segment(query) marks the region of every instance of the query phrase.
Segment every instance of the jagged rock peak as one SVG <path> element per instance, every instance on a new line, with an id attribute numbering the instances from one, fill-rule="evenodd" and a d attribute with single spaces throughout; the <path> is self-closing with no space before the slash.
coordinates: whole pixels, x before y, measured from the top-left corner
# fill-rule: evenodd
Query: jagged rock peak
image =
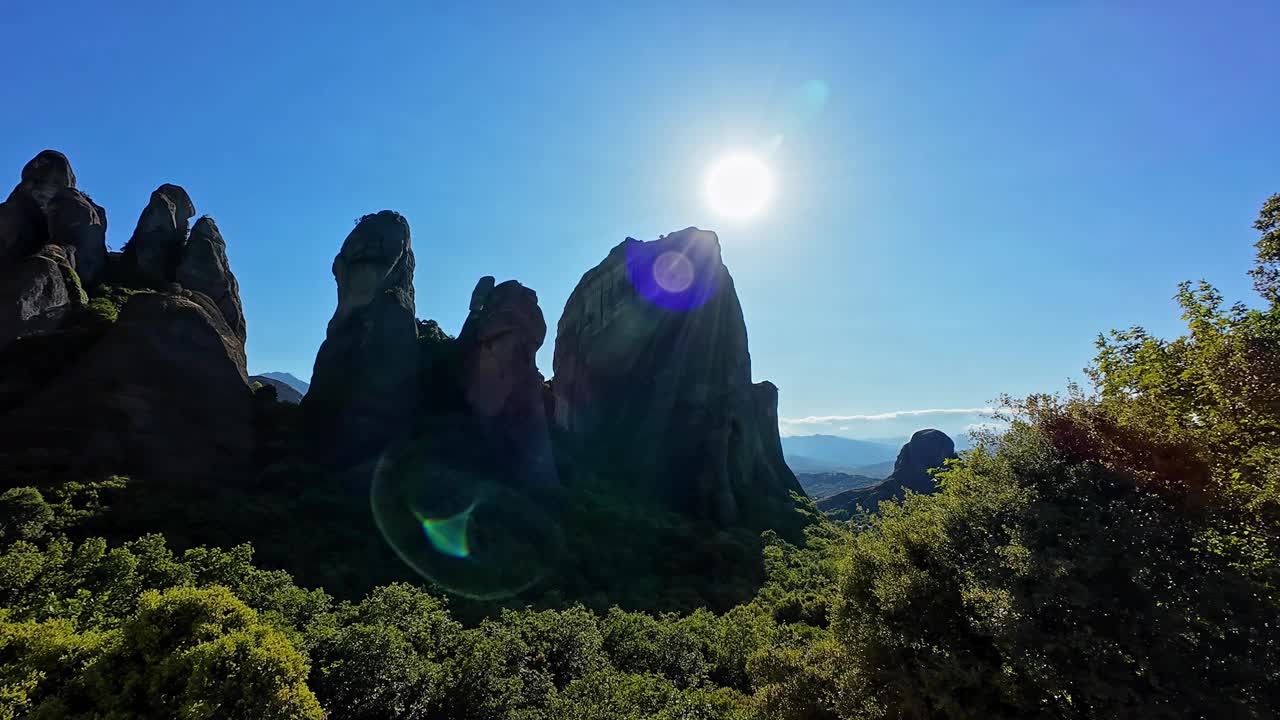
<path id="1" fill-rule="evenodd" d="M 39 153 L 22 168 L 20 184 L 14 189 L 14 193 L 23 192 L 29 195 L 42 208 L 46 207 L 55 194 L 64 188 L 76 188 L 76 179 L 69 160 L 63 153 L 47 148 Z"/>
<path id="2" fill-rule="evenodd" d="M 337 467 L 351 467 L 378 456 L 391 440 L 407 432 L 419 402 L 417 321 L 414 314 L 413 273 L 414 264 L 409 223 L 397 212 L 386 210 L 362 217 L 344 241 L 331 266 L 337 286 L 338 304 L 316 357 L 310 388 L 301 403 L 305 440 L 315 455 Z"/>
<path id="3" fill-rule="evenodd" d="M 172 281 L 185 243 L 190 219 L 195 213 L 195 208 L 188 194 L 181 186 L 165 183 L 152 192 L 148 203 L 141 213 L 133 235 L 126 245 L 124 251 L 131 260 L 131 268 L 139 280 L 152 285 L 160 285 Z"/>
<path id="4" fill-rule="evenodd" d="M 183 249 L 182 257 L 175 274 L 176 281 L 185 288 L 205 294 L 214 302 L 233 334 L 243 342 L 246 338 L 246 329 L 237 280 L 231 270 L 226 253 L 226 244 L 214 220 L 208 216 L 202 216 L 197 220 Z"/>
<path id="5" fill-rule="evenodd" d="M 384 210 L 377 213 L 363 216 L 345 240 L 332 266 L 338 290 L 338 306 L 330 323 L 330 330 L 347 319 L 354 311 L 368 305 L 378 294 L 391 292 L 399 303 L 412 313 L 414 309 L 413 271 L 414 263 L 409 224 L 403 216 L 391 210 Z"/>
<path id="6" fill-rule="evenodd" d="M 54 150 L 43 150 L 24 166 L 20 180 L 4 203 L 0 203 L 0 261 L 11 261 L 33 254 L 50 241 L 52 227 L 48 212 L 49 205 L 59 193 L 75 192 L 76 177 L 66 156 Z M 105 231 L 105 212 L 88 202 L 89 206 L 93 207 Z M 103 254 L 106 248 L 103 239 Z M 89 255 L 97 255 L 90 250 Z"/>
<path id="7" fill-rule="evenodd" d="M 488 453 L 502 460 L 503 474 L 525 489 L 542 490 L 558 486 L 545 413 L 544 380 L 536 365 L 536 353 L 545 340 L 547 328 L 535 291 L 512 279 L 496 285 L 493 276 L 483 276 L 471 295 L 470 312 L 457 339 L 459 375 L 454 380 L 465 403 L 468 416 L 488 441 Z"/>

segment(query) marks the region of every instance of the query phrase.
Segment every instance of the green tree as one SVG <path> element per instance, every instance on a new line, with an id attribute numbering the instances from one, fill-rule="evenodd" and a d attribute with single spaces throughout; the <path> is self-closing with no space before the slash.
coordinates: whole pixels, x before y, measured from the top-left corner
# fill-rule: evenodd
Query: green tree
<path id="1" fill-rule="evenodd" d="M 256 613 L 220 586 L 202 589 L 180 587 L 161 592 L 149 591 L 142 595 L 137 613 L 120 627 L 115 644 L 86 667 L 81 683 L 91 706 L 84 709 L 87 716 L 102 714 L 115 718 L 185 717 L 190 718 L 323 718 L 323 711 L 305 683 L 308 667 L 303 657 L 278 630 L 260 622 Z"/>

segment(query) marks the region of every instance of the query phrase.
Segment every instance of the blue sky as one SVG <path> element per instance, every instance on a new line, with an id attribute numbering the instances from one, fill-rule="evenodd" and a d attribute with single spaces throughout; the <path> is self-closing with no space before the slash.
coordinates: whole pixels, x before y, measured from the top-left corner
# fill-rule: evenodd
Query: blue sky
<path id="1" fill-rule="evenodd" d="M 329 263 L 357 216 L 389 207 L 405 214 L 413 229 L 418 314 L 458 331 L 477 277 L 516 278 L 536 290 L 552 329 L 575 282 L 625 235 L 646 239 L 693 224 L 718 231 L 747 316 L 755 376 L 779 384 L 784 430 L 889 438 L 929 424 L 953 430 L 983 418 L 973 413 L 896 414 L 902 411 L 979 409 L 998 394 L 1060 389 L 1088 363 L 1097 332 L 1138 323 L 1168 335 L 1179 328 L 1171 296 L 1179 280 L 1206 277 L 1234 298 L 1250 298 L 1247 280 L 1256 210 L 1280 185 L 1280 95 L 1275 92 L 1280 4 L 1025 2 L 961 4 L 598 3 L 537 8 L 470 3 L 156 3 L 66 1 L 6 7 L 0 64 L 9 69 L 0 121 L 0 169 L 16 184 L 20 165 L 45 146 L 67 152 L 84 189 L 109 211 L 109 244 L 123 246 L 151 190 L 162 182 L 181 183 L 222 228 L 246 306 L 251 371 L 284 370 L 306 379 L 336 299 Z M 716 158 L 741 149 L 757 153 L 774 169 L 778 191 L 768 211 L 749 221 L 728 222 L 707 208 L 701 180 Z M 816 82 L 828 90 L 821 107 L 801 95 Z M 550 375 L 551 336 L 538 363 Z"/>

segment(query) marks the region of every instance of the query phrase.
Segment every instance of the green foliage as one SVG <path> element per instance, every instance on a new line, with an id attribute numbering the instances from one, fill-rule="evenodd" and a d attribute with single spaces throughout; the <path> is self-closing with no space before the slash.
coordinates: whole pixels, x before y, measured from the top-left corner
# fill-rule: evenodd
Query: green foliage
<path id="1" fill-rule="evenodd" d="M 112 325 L 118 320 L 119 314 L 130 297 L 146 290 L 115 285 L 97 284 L 87 295 L 87 301 L 82 319 L 82 324 L 92 327 L 101 328 Z"/>
<path id="2" fill-rule="evenodd" d="M 1265 203 L 1253 227 L 1263 234 L 1256 245 L 1257 255 L 1257 265 L 1249 272 L 1255 282 L 1255 287 L 1260 294 L 1274 305 L 1280 302 L 1280 194 L 1274 194 Z"/>
<path id="3" fill-rule="evenodd" d="M 9 489 L 0 495 L 0 540 L 35 540 L 44 535 L 47 528 L 54 520 L 54 510 L 44 499 L 43 495 L 35 488 L 27 487 Z"/>
<path id="4" fill-rule="evenodd" d="M 797 503 L 804 537 L 766 531 L 763 538 L 703 526 L 611 491 L 593 478 L 565 478 L 572 492 L 560 517 L 572 548 L 561 572 L 526 598 L 551 609 L 455 603 L 416 585 L 384 582 L 400 568 L 368 522 L 368 509 L 320 471 L 287 455 L 290 413 L 264 391 L 257 393 L 259 442 L 277 445 L 255 476 L 210 489 L 173 486 L 170 498 L 145 492 L 114 527 L 102 515 L 124 480 L 22 483 L 14 473 L 0 496 L 0 718 L 285 717 L 550 720 L 612 718 L 823 720 L 859 718 L 1122 717 L 1270 717 L 1280 705 L 1280 265 L 1280 195 L 1263 208 L 1254 278 L 1267 306 L 1226 305 L 1214 287 L 1183 285 L 1177 296 L 1189 328 L 1185 336 L 1166 342 L 1137 327 L 1099 339 L 1093 390 L 1010 401 L 1012 429 L 988 438 L 940 474 L 941 492 L 883 504 L 880 513 L 843 524 L 822 519 L 810 503 Z M 453 341 L 430 322 L 420 323 L 420 342 L 439 352 L 429 364 L 446 372 Z M 260 564 L 286 566 L 351 600 L 339 601 Z M 137 518 L 159 518 L 166 534 L 136 535 Z M 300 542 L 297 525 L 317 517 L 325 529 Z M 115 543 L 85 534 L 104 526 L 129 539 Z M 224 549 L 191 542 L 201 532 L 226 540 Z M 261 555 L 234 539 L 253 536 Z"/>
<path id="5" fill-rule="evenodd" d="M 141 596 L 137 613 L 122 625 L 112 646 L 87 666 L 80 681 L 88 703 L 85 709 L 121 718 L 146 718 L 175 714 L 189 718 L 324 718 L 318 702 L 305 683 L 307 668 L 304 658 L 279 631 L 258 621 L 257 614 L 224 588 L 195 589 L 178 587 L 163 592 L 149 591 Z"/>
<path id="6" fill-rule="evenodd" d="M 88 296 L 84 289 L 80 278 L 74 267 L 62 267 L 64 280 L 67 286 L 68 295 L 72 298 L 72 304 L 77 307 L 85 307 L 88 303 Z"/>

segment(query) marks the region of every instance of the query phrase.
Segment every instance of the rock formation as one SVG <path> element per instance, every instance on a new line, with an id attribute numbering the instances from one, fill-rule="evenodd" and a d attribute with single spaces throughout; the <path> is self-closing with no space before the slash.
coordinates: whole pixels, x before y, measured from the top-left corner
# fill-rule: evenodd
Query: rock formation
<path id="1" fill-rule="evenodd" d="M 246 326 L 240 299 L 238 283 L 230 268 L 226 253 L 226 245 L 213 219 L 204 215 L 195 224 L 186 243 L 175 273 L 175 281 L 186 289 L 202 293 L 213 301 L 231 330 L 243 343 L 246 338 Z"/>
<path id="2" fill-rule="evenodd" d="M 50 243 L 75 249 L 75 268 L 83 285 L 89 287 L 99 280 L 106 264 L 107 254 L 105 238 L 107 228 L 105 210 L 94 203 L 88 196 L 72 187 L 67 187 L 58 191 L 50 201 L 46 209 Z"/>
<path id="3" fill-rule="evenodd" d="M 859 507 L 868 512 L 875 512 L 881 502 L 888 500 L 901 500 L 907 490 L 920 494 L 933 494 L 937 488 L 936 481 L 930 474 L 931 469 L 943 467 L 947 459 L 957 457 L 953 440 L 944 433 L 935 429 L 925 429 L 914 433 L 910 440 L 901 449 L 895 462 L 893 473 L 881 483 L 872 487 L 852 489 L 818 500 L 817 505 L 823 512 L 845 511 L 853 515 Z"/>
<path id="4" fill-rule="evenodd" d="M 20 181 L 0 208 L 0 312 L 0 348 L 22 337 L 49 332 L 58 328 L 68 316 L 87 302 L 83 289 L 85 276 L 95 280 L 105 264 L 105 212 L 75 188 L 75 176 L 66 157 L 55 151 L 45 149 L 23 167 Z"/>
<path id="5" fill-rule="evenodd" d="M 752 384 L 745 323 L 731 276 L 722 261 L 717 235 L 690 227 L 648 243 L 627 238 L 596 267 L 586 273 L 569 298 L 557 330 L 552 386 L 554 423 L 596 474 L 612 476 L 621 485 L 652 493 L 675 508 L 726 525 L 736 523 L 762 527 L 774 525 L 790 508 L 790 493 L 802 491 L 783 459 L 777 424 L 777 389 L 770 382 Z"/>
<path id="6" fill-rule="evenodd" d="M 133 235 L 124 248 L 124 261 L 136 280 L 146 285 L 159 287 L 169 282 L 173 282 L 186 240 L 189 219 L 195 214 L 194 206 L 185 190 L 177 185 L 163 184 L 152 193 L 148 204 L 141 213 Z"/>
<path id="7" fill-rule="evenodd" d="M 252 407 L 245 369 L 245 331 L 236 282 L 227 262 L 223 242 L 210 220 L 189 244 L 185 229 L 194 209 L 184 190 L 165 184 L 153 194 L 115 277 L 105 243 L 106 212 L 75 187 L 76 178 L 65 155 L 45 150 L 27 164 L 17 187 L 0 209 L 0 428 L 0 456 L 8 467 L 73 467 L 108 473 L 214 475 L 239 467 L 252 453 Z"/>
<path id="8" fill-rule="evenodd" d="M 331 267 L 337 284 L 338 307 L 328 325 L 326 337 L 316 357 L 311 385 L 301 404 L 307 441 L 314 455 L 340 468 L 376 459 L 392 440 L 408 430 L 420 397 L 417 372 L 417 334 L 412 281 L 414 262 L 409 225 L 401 215 L 390 210 L 364 216 L 345 240 Z"/>
<path id="9" fill-rule="evenodd" d="M 49 332 L 59 327 L 71 313 L 87 304 L 87 298 L 74 271 L 75 253 L 73 248 L 50 244 L 43 247 L 37 253 L 18 260 L 0 275 L 0 298 L 4 299 L 0 307 L 0 346 L 27 336 Z"/>
<path id="10" fill-rule="evenodd" d="M 55 454 L 87 471 L 142 474 L 175 472 L 181 476 L 235 470 L 252 452 L 252 405 L 245 375 L 243 347 L 210 300 L 199 293 L 185 291 L 178 293 L 140 293 L 131 297 L 114 325 L 70 367 L 1 420 L 4 454 Z"/>
<path id="11" fill-rule="evenodd" d="M 472 294 L 470 313 L 457 340 L 457 384 L 470 416 L 483 419 L 490 451 L 508 459 L 508 477 L 517 473 L 519 485 L 535 488 L 548 488 L 558 484 L 546 421 L 543 375 L 537 370 L 535 357 L 545 338 L 547 328 L 534 291 L 513 280 L 496 285 L 492 276 L 481 278 Z"/>

